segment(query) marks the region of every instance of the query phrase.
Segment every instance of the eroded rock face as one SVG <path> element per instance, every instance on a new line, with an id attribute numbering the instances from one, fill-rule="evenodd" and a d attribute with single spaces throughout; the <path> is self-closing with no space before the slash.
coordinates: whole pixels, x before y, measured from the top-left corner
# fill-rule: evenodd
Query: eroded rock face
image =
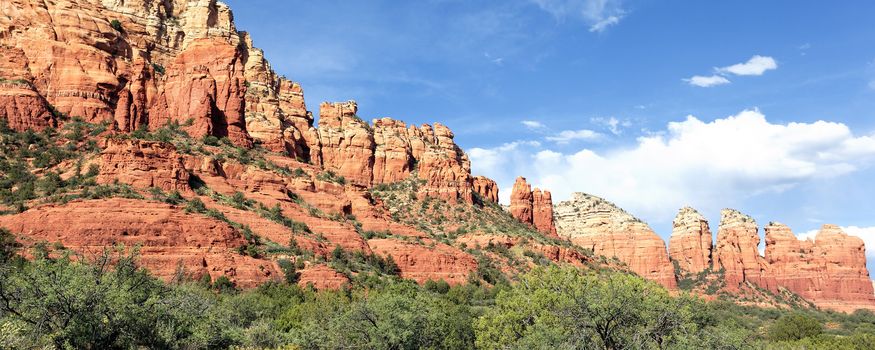
<path id="1" fill-rule="evenodd" d="M 470 172 L 471 167 L 469 158 L 454 141 L 454 134 L 445 126 L 435 122 L 433 126 L 424 125 L 417 130 L 408 129 L 414 156 L 417 161 L 419 178 L 425 180 L 425 184 L 420 188 L 420 197 L 429 197 L 441 199 L 454 203 L 473 203 L 473 197 L 472 182 Z"/>
<path id="2" fill-rule="evenodd" d="M 357 104 L 353 101 L 335 103 L 321 103 L 320 108 L 320 116 L 318 132 L 321 145 L 321 154 L 322 164 L 325 170 L 334 172 L 352 183 L 368 187 L 372 182 L 375 144 L 373 132 L 368 124 L 357 116 Z"/>
<path id="3" fill-rule="evenodd" d="M 516 180 L 512 190 L 510 202 L 510 214 L 521 222 L 531 224 L 533 220 L 533 196 L 531 188 L 524 177 L 518 177 Z"/>
<path id="4" fill-rule="evenodd" d="M 0 119 L 5 119 L 9 127 L 18 131 L 23 131 L 28 129 L 41 130 L 47 127 L 54 127 L 58 123 L 50 112 L 46 101 L 34 88 L 31 84 L 32 79 L 23 51 L 17 48 L 0 46 Z"/>
<path id="5" fill-rule="evenodd" d="M 775 277 L 777 285 L 784 287 L 821 307 L 842 311 L 852 311 L 858 308 L 875 309 L 875 298 L 866 265 L 865 246 L 861 239 L 846 234 L 836 225 L 824 225 L 814 240 L 799 241 L 788 227 L 779 223 L 771 223 L 765 227 L 766 241 L 766 258 Z"/>
<path id="6" fill-rule="evenodd" d="M 548 235 L 557 236 L 556 229 L 554 225 L 554 218 L 552 197 L 551 192 L 545 190 L 543 191 L 537 188 L 532 191 L 533 201 L 533 218 L 532 225 L 540 232 Z"/>
<path id="7" fill-rule="evenodd" d="M 247 86 L 245 98 L 246 104 L 246 128 L 252 138 L 270 150 L 283 153 L 302 160 L 309 161 L 311 148 L 318 145 L 318 137 L 313 126 L 313 118 L 306 108 L 303 91 L 300 85 L 278 75 L 273 71 L 269 62 L 265 59 L 263 51 L 255 47 L 248 33 L 240 32 L 245 49 L 245 75 Z"/>
<path id="8" fill-rule="evenodd" d="M 193 123 L 188 129 L 194 136 L 211 135 L 228 137 L 238 145 L 247 146 L 251 144 L 244 120 L 245 100 L 244 53 L 228 7 L 214 0 L 102 1 L 68 0 L 35 3 L 24 0 L 9 0 L 0 7 L 0 44 L 4 56 L 16 59 L 0 59 L 0 78 L 23 81 L 27 84 L 0 85 L 0 96 L 6 99 L 1 117 L 17 128 L 52 126 L 49 105 L 60 114 L 82 118 L 89 122 L 113 121 L 120 131 L 132 131 L 145 124 L 154 129 L 169 121 L 184 123 L 191 117 Z"/>
<path id="9" fill-rule="evenodd" d="M 242 235 L 226 223 L 201 215 L 185 213 L 179 209 L 164 203 L 129 199 L 113 198 L 98 200 L 76 201 L 63 205 L 54 204 L 37 207 L 20 214 L 0 217 L 0 227 L 4 227 L 15 233 L 21 242 L 29 246 L 40 241 L 61 242 L 66 247 L 82 254 L 97 254 L 107 247 L 123 244 L 127 247 L 140 246 L 140 262 L 154 274 L 169 281 L 180 266 L 193 275 L 210 274 L 213 279 L 225 275 L 242 287 L 253 287 L 270 280 L 279 280 L 282 275 L 274 262 L 256 259 L 238 254 L 235 250 L 246 243 Z"/>
<path id="10" fill-rule="evenodd" d="M 676 282 L 672 266 L 669 260 L 665 245 L 661 238 L 646 224 L 604 199 L 583 193 L 574 193 L 571 200 L 558 203 L 554 209 L 556 228 L 560 237 L 567 238 L 576 244 L 592 250 L 595 254 L 616 258 L 628 265 L 630 269 L 643 277 L 657 282 L 668 288 L 676 288 Z"/>
<path id="11" fill-rule="evenodd" d="M 415 162 L 406 124 L 403 122 L 387 118 L 374 120 L 374 137 L 376 146 L 374 152 L 374 157 L 375 161 L 373 173 L 373 179 L 374 183 L 393 183 L 408 178 L 414 166 Z"/>
<path id="12" fill-rule="evenodd" d="M 758 246 L 760 242 L 757 223 L 753 218 L 733 209 L 724 209 L 721 213 L 721 220 L 717 237 L 717 243 L 713 253 L 714 259 L 714 270 L 723 270 L 725 275 L 726 287 L 729 291 L 736 290 L 746 281 L 768 290 L 777 291 L 774 278 L 765 259 L 759 255 Z"/>
<path id="13" fill-rule="evenodd" d="M 99 183 L 112 183 L 117 181 L 139 188 L 157 187 L 165 191 L 177 191 L 184 192 L 190 190 L 189 183 L 190 172 L 185 168 L 183 157 L 178 154 L 173 146 L 162 142 L 138 140 L 114 140 L 110 139 L 101 154 L 101 161 L 100 172 L 97 179 Z"/>
<path id="14" fill-rule="evenodd" d="M 474 192 L 478 194 L 483 200 L 488 201 L 494 203 L 498 203 L 499 199 L 499 189 L 497 184 L 495 181 L 484 176 L 475 176 L 472 181 L 473 188 Z"/>
<path id="15" fill-rule="evenodd" d="M 432 247 L 425 246 L 394 239 L 372 239 L 367 242 L 375 252 L 385 257 L 391 255 L 401 270 L 401 277 L 413 279 L 420 283 L 430 280 L 437 280 L 441 279 L 453 285 L 464 283 L 471 272 L 476 270 L 478 262 L 469 254 L 459 249 L 438 242 Z"/>
<path id="16" fill-rule="evenodd" d="M 699 273 L 711 267 L 712 240 L 712 234 L 708 222 L 699 212 L 692 208 L 688 207 L 683 207 L 679 212 L 673 222 L 673 230 L 669 245 L 669 254 L 672 261 L 677 263 L 678 267 L 683 271 L 691 273 Z"/>
<path id="17" fill-rule="evenodd" d="M 177 56 L 167 68 L 161 90 L 158 94 L 156 103 L 149 109 L 149 128 L 156 129 L 172 121 L 184 125 L 191 121 L 192 126 L 186 126 L 185 130 L 194 137 L 209 135 L 220 137 L 227 137 L 237 145 L 247 147 L 251 146 L 251 139 L 246 131 L 246 123 L 244 119 L 246 87 L 243 66 L 243 54 L 238 47 L 220 38 L 207 38 L 195 40 Z"/>

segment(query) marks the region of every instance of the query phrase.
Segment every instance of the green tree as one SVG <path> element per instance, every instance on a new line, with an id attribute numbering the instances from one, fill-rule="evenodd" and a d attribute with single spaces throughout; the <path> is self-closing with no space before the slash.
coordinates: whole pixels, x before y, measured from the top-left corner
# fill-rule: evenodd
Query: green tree
<path id="1" fill-rule="evenodd" d="M 792 341 L 820 335 L 823 331 L 823 327 L 819 321 L 814 318 L 801 313 L 795 313 L 790 315 L 786 315 L 782 317 L 769 327 L 768 331 L 769 339 L 775 341 Z"/>
<path id="2" fill-rule="evenodd" d="M 520 282 L 498 295 L 495 308 L 489 310 L 475 324 L 478 347 L 486 349 L 515 348 L 590 348 L 613 349 L 636 348 L 662 348 L 689 343 L 693 340 L 692 336 L 701 326 L 696 323 L 695 310 L 701 309 L 700 302 L 691 298 L 672 299 L 666 290 L 655 284 L 629 274 L 614 272 L 584 272 L 575 268 L 550 266 L 538 268 L 522 276 Z"/>

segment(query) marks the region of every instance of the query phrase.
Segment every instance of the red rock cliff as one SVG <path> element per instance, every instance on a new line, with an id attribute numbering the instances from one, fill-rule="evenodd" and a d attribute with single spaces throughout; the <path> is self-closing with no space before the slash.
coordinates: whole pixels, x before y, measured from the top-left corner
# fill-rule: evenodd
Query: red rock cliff
<path id="1" fill-rule="evenodd" d="M 712 235 L 708 223 L 703 216 L 694 209 L 689 207 L 685 207 L 680 210 L 673 222 L 673 230 L 669 245 L 670 248 L 669 253 L 672 261 L 677 263 L 678 267 L 685 272 L 694 273 L 699 273 L 711 267 L 712 240 Z"/>
<path id="2" fill-rule="evenodd" d="M 494 203 L 498 203 L 499 199 L 499 189 L 497 183 L 493 180 L 483 176 L 475 176 L 473 179 L 473 188 L 474 192 L 479 194 L 482 199 Z"/>
<path id="3" fill-rule="evenodd" d="M 726 286 L 728 290 L 737 290 L 746 281 L 771 291 L 776 291 L 776 285 L 768 264 L 764 258 L 759 255 L 758 247 L 760 240 L 758 233 L 758 227 L 755 220 L 749 216 L 732 209 L 724 209 L 721 213 L 721 222 L 718 230 L 717 243 L 714 252 L 714 263 L 713 270 L 717 271 L 723 269 L 725 274 Z"/>
<path id="4" fill-rule="evenodd" d="M 573 243 L 592 250 L 595 254 L 616 258 L 628 265 L 630 269 L 643 277 L 657 282 L 668 288 L 676 288 L 676 281 L 672 266 L 669 260 L 664 241 L 646 224 L 604 199 L 583 193 L 574 193 L 571 200 L 558 203 L 554 209 L 558 236 L 570 239 Z"/>
<path id="5" fill-rule="evenodd" d="M 865 248 L 862 240 L 844 233 L 839 227 L 832 225 L 824 225 L 813 241 L 809 240 L 799 241 L 788 227 L 779 223 L 771 223 L 765 227 L 766 241 L 766 256 L 777 284 L 797 294 L 821 307 L 842 311 L 852 311 L 859 308 L 875 309 L 875 295 L 873 295 L 872 285 L 866 265 Z"/>

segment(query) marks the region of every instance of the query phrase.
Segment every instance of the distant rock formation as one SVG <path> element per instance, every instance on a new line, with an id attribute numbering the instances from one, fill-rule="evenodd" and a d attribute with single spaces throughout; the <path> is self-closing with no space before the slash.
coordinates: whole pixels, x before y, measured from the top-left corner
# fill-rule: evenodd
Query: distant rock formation
<path id="1" fill-rule="evenodd" d="M 524 177 L 518 177 L 512 190 L 511 196 L 510 209 L 511 215 L 520 221 L 527 224 L 532 225 L 535 229 L 544 234 L 555 236 L 557 235 L 556 229 L 554 223 L 554 214 L 553 209 L 552 196 L 549 191 L 543 191 L 537 188 L 533 191 L 527 181 Z"/>
<path id="2" fill-rule="evenodd" d="M 676 288 L 676 279 L 666 249 L 664 241 L 646 224 L 604 199 L 583 193 L 574 193 L 571 200 L 558 203 L 555 207 L 556 228 L 560 237 L 567 238 L 577 245 L 590 249 L 596 254 L 616 258 L 627 265 L 633 271 L 644 277 L 655 281 L 668 288 Z"/>
<path id="3" fill-rule="evenodd" d="M 714 252 L 714 270 L 723 270 L 728 290 L 737 290 L 743 282 L 750 282 L 770 291 L 777 291 L 774 278 L 771 274 L 769 266 L 763 257 L 759 255 L 758 247 L 760 240 L 756 221 L 751 217 L 733 209 L 724 209 L 721 213 L 721 219 L 717 236 L 717 242 Z"/>
<path id="4" fill-rule="evenodd" d="M 672 261 L 683 271 L 691 273 L 698 273 L 711 268 L 712 235 L 707 221 L 699 212 L 692 208 L 688 207 L 684 207 L 679 212 L 673 222 L 673 231 L 670 239 L 669 248 L 669 254 Z"/>
<path id="5" fill-rule="evenodd" d="M 869 274 L 866 267 L 865 247 L 863 241 L 857 237 L 849 236 L 835 225 L 824 225 L 813 240 L 799 241 L 788 227 L 779 223 L 771 223 L 765 227 L 766 241 L 765 257 L 770 265 L 777 284 L 797 294 L 821 307 L 843 311 L 852 311 L 858 308 L 875 308 L 875 299 Z"/>
<path id="6" fill-rule="evenodd" d="M 494 203 L 499 203 L 499 189 L 497 184 L 495 181 L 484 176 L 475 176 L 473 179 L 473 189 L 475 193 L 479 194 L 482 199 Z M 551 205 L 551 211 L 552 209 L 552 203 Z"/>

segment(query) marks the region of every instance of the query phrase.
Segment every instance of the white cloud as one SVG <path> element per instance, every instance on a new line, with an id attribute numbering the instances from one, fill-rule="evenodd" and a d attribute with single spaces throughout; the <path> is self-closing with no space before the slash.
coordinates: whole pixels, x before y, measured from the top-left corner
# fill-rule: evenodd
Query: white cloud
<path id="1" fill-rule="evenodd" d="M 530 0 L 543 10 L 549 13 L 555 17 L 557 21 L 563 21 L 567 18 L 577 19 L 582 20 L 590 25 L 589 32 L 601 32 L 610 27 L 618 24 L 625 14 L 625 10 L 622 8 L 620 0 Z"/>
<path id="2" fill-rule="evenodd" d="M 579 130 L 566 130 L 562 131 L 555 135 L 546 137 L 546 140 L 561 144 L 566 144 L 572 141 L 581 140 L 588 140 L 590 141 L 599 139 L 604 136 L 597 132 L 591 130 L 585 129 Z"/>
<path id="3" fill-rule="evenodd" d="M 841 228 L 847 234 L 861 238 L 865 244 L 867 257 L 871 259 L 875 257 L 875 227 L 868 227 L 849 226 Z M 797 238 L 801 240 L 809 239 L 814 240 L 819 230 L 812 230 L 803 233 L 797 234 Z"/>
<path id="4" fill-rule="evenodd" d="M 744 63 L 740 63 L 725 67 L 719 68 L 716 70 L 720 73 L 726 73 L 744 76 L 761 76 L 765 71 L 777 69 L 778 66 L 776 61 L 771 57 L 756 55 Z"/>
<path id="5" fill-rule="evenodd" d="M 617 16 L 610 16 L 606 18 L 597 22 L 590 27 L 589 32 L 601 32 L 611 26 L 615 25 L 619 23 L 621 18 Z"/>
<path id="6" fill-rule="evenodd" d="M 598 124 L 604 125 L 611 133 L 615 135 L 619 135 L 622 133 L 622 129 L 631 126 L 631 122 L 628 120 L 620 120 L 615 117 L 610 117 L 606 118 L 600 117 L 595 118 L 591 118 L 591 122 Z"/>
<path id="7" fill-rule="evenodd" d="M 528 128 L 533 130 L 542 129 L 546 128 L 546 126 L 542 123 L 538 121 L 526 120 L 521 121 L 521 125 L 522 124 Z"/>
<path id="8" fill-rule="evenodd" d="M 871 89 L 875 90 L 875 80 L 871 80 L 873 81 L 870 81 L 868 85 L 870 89 Z"/>
<path id="9" fill-rule="evenodd" d="M 710 87 L 732 83 L 728 79 L 722 76 L 718 75 L 706 76 L 701 76 L 697 75 L 687 79 L 683 80 L 693 86 L 704 87 Z"/>
<path id="10" fill-rule="evenodd" d="M 689 116 L 684 121 L 668 123 L 664 131 L 639 137 L 634 145 L 597 151 L 585 148 L 569 154 L 541 147 L 517 147 L 512 150 L 496 149 L 490 162 L 484 166 L 472 156 L 472 165 L 478 173 L 497 180 L 503 192 L 508 192 L 515 176 L 524 175 L 536 186 L 552 190 L 556 201 L 568 199 L 571 192 L 582 191 L 605 197 L 644 219 L 663 222 L 672 218 L 679 207 L 689 204 L 703 210 L 718 210 L 722 207 L 740 205 L 742 200 L 762 194 L 786 191 L 803 182 L 839 176 L 853 172 L 875 160 L 875 137 L 854 135 L 845 124 L 830 122 L 776 124 L 770 122 L 758 110 L 746 110 L 736 115 L 708 122 Z"/>

